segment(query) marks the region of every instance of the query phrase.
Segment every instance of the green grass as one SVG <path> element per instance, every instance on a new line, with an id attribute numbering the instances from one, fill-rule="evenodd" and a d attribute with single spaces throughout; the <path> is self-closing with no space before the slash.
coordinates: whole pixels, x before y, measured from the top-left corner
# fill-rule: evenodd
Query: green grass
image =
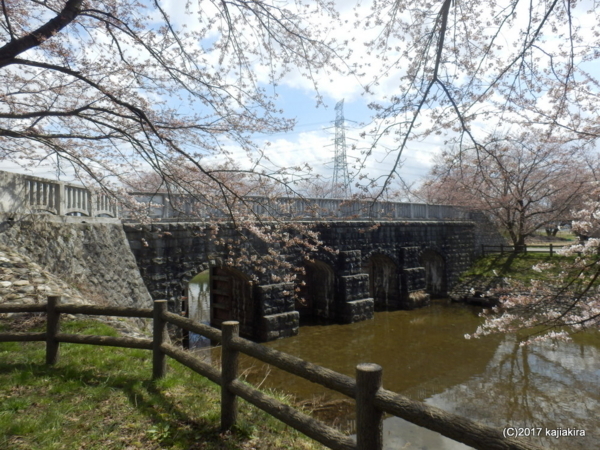
<path id="1" fill-rule="evenodd" d="M 155 383 L 151 382 L 151 351 L 67 344 L 61 344 L 59 363 L 52 367 L 44 365 L 45 349 L 44 343 L 0 343 L 0 449 L 65 450 L 81 449 L 98 450 L 125 449 L 279 449 L 284 448 L 313 449 L 322 447 L 254 407 L 241 400 L 238 425 L 232 432 L 223 433 L 219 431 L 220 413 L 220 392 L 217 386 L 170 359 L 167 377 Z M 104 324 L 92 321 L 64 322 L 62 331 L 69 333 L 116 335 L 115 330 Z M 1 327 L 9 330 L 12 326 L 5 323 Z"/>
<path id="2" fill-rule="evenodd" d="M 559 231 L 556 236 L 558 238 L 563 239 L 569 242 L 570 243 L 574 243 L 578 241 L 579 239 L 577 236 L 570 231 Z"/>
<path id="3" fill-rule="evenodd" d="M 462 274 L 461 278 L 465 278 L 475 276 L 489 278 L 497 276 L 511 278 L 517 280 L 526 282 L 532 279 L 545 280 L 554 280 L 561 270 L 560 263 L 568 263 L 573 261 L 574 257 L 565 257 L 556 255 L 552 256 L 544 253 L 536 253 L 518 254 L 506 253 L 502 255 L 498 254 L 493 254 L 487 255 L 477 260 L 473 266 L 466 272 Z M 546 263 L 555 264 L 555 267 L 551 268 L 540 273 L 533 270 L 532 267 L 540 263 Z"/>
<path id="4" fill-rule="evenodd" d="M 557 245 L 569 245 L 574 243 L 579 240 L 578 236 L 573 233 L 569 230 L 559 231 L 556 236 L 550 237 L 546 234 L 544 230 L 538 230 L 531 236 L 531 240 L 540 244 L 548 245 L 550 243 Z"/>
<path id="5" fill-rule="evenodd" d="M 208 284 L 210 279 L 210 270 L 206 270 L 198 274 L 190 280 L 190 283 L 201 284 Z"/>

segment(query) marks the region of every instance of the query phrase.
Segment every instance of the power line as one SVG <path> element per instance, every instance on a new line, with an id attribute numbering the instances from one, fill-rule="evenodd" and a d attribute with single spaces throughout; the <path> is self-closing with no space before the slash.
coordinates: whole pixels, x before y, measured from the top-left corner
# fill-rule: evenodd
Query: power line
<path id="1" fill-rule="evenodd" d="M 336 114 L 335 127 L 335 146 L 334 167 L 332 185 L 334 196 L 338 197 L 347 198 L 349 197 L 349 183 L 350 185 L 348 170 L 345 131 L 345 122 L 343 110 L 344 98 L 335 105 Z"/>

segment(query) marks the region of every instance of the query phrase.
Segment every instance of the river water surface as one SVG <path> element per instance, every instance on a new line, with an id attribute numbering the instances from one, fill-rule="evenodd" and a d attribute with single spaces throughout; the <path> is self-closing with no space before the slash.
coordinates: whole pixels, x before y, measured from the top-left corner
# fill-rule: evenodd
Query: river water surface
<path id="1" fill-rule="evenodd" d="M 441 301 L 419 310 L 376 313 L 374 320 L 345 325 L 333 324 L 317 324 L 301 326 L 299 336 L 270 342 L 265 345 L 353 377 L 358 363 L 377 363 L 383 367 L 383 387 L 411 398 L 495 427 L 534 427 L 541 436 L 528 439 L 545 448 L 566 449 L 600 449 L 600 333 L 580 334 L 571 342 L 557 344 L 545 343 L 520 348 L 514 336 L 497 336 L 466 340 L 463 335 L 474 332 L 480 321 L 478 308 Z M 247 380 L 264 388 L 271 388 L 288 393 L 319 417 L 352 434 L 355 406 L 346 397 L 250 358 L 243 358 L 242 365 Z M 384 423 L 384 441 L 387 449 L 413 449 L 446 450 L 469 448 L 397 418 L 387 418 Z M 584 430 L 586 437 L 546 437 L 546 431 L 558 428 Z M 218 358 L 218 351 L 206 352 L 207 357 Z"/>

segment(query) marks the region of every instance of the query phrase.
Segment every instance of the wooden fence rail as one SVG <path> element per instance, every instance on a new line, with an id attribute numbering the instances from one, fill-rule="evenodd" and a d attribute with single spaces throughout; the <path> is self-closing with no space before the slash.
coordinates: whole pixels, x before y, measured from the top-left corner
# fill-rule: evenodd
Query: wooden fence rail
<path id="1" fill-rule="evenodd" d="M 169 312 L 165 300 L 156 301 L 153 309 L 60 304 L 61 297 L 49 296 L 46 305 L 0 305 L 0 313 L 47 312 L 47 327 L 45 333 L 0 333 L 0 342 L 46 341 L 46 364 L 57 364 L 60 343 L 71 343 L 144 349 L 153 350 L 152 378 L 156 380 L 166 376 L 166 356 L 171 358 L 221 386 L 221 426 L 225 431 L 235 425 L 237 418 L 237 398 L 240 397 L 315 440 L 334 450 L 382 450 L 382 422 L 384 413 L 391 414 L 480 450 L 534 450 L 539 447 L 515 439 L 504 438 L 500 430 L 407 398 L 381 388 L 382 368 L 375 364 L 359 364 L 356 369 L 356 379 L 239 337 L 239 324 L 235 322 L 223 322 L 221 331 Z M 357 440 L 293 408 L 280 402 L 238 379 L 238 355 L 244 354 L 346 395 L 356 400 L 357 414 Z M 153 318 L 153 339 L 82 335 L 60 333 L 60 314 L 73 314 Z M 207 337 L 222 344 L 222 361 L 220 370 L 168 342 L 167 323 Z"/>
<path id="2" fill-rule="evenodd" d="M 517 253 L 549 253 L 551 257 L 557 254 L 557 251 L 566 246 L 562 245 L 555 246 L 555 245 L 551 243 L 548 245 L 524 245 L 522 249 Z M 502 254 L 507 253 L 515 253 L 515 247 L 511 245 L 498 245 L 500 246 L 485 245 L 481 244 L 481 251 L 482 255 L 493 253 L 498 253 Z M 581 256 L 581 252 L 577 252 L 578 255 Z M 490 249 L 492 251 L 486 251 L 486 249 Z"/>
<path id="3" fill-rule="evenodd" d="M 498 253 L 502 254 L 507 253 L 511 253 L 515 252 L 515 247 L 512 245 L 506 245 L 502 244 L 498 245 L 487 245 L 481 244 L 481 253 L 483 256 L 490 253 Z M 527 247 L 525 244 L 522 249 L 518 253 L 527 253 Z M 488 250 L 490 251 L 485 251 Z"/>

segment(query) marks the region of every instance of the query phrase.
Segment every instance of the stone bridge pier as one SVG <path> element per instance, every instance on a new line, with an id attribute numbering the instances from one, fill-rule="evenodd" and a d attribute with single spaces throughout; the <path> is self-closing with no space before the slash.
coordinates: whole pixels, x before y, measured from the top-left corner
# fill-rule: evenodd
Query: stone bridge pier
<path id="1" fill-rule="evenodd" d="M 210 270 L 210 318 L 212 325 L 219 326 L 225 320 L 240 321 L 240 334 L 260 342 L 296 335 L 302 321 L 313 317 L 341 323 L 349 323 L 372 318 L 375 311 L 417 308 L 427 304 L 431 296 L 442 296 L 457 280 L 460 273 L 469 267 L 482 240 L 476 223 L 464 221 L 384 222 L 375 226 L 372 222 L 321 222 L 315 226 L 325 244 L 337 251 L 333 252 L 319 251 L 309 261 L 291 252 L 286 258 L 297 267 L 303 266 L 305 272 L 293 283 L 271 283 L 264 276 L 257 281 L 246 269 L 224 265 L 227 256 L 209 240 L 204 225 L 197 223 L 164 223 L 149 225 L 125 224 L 124 228 L 143 279 L 154 299 L 178 299 L 186 295 L 189 281 L 200 272 Z"/>

